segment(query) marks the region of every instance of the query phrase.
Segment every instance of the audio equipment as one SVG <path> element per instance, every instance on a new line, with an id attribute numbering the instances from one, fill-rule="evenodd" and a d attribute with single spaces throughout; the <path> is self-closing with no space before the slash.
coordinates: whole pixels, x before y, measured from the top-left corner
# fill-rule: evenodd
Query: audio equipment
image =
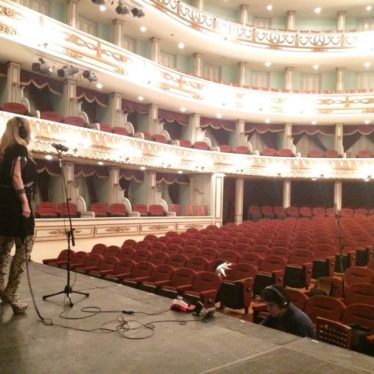
<path id="1" fill-rule="evenodd" d="M 268 285 L 265 289 L 270 291 L 278 295 L 281 301 L 281 306 L 286 307 L 284 306 L 288 306 L 289 302 L 285 296 L 275 287 L 271 285 L 269 287 Z"/>

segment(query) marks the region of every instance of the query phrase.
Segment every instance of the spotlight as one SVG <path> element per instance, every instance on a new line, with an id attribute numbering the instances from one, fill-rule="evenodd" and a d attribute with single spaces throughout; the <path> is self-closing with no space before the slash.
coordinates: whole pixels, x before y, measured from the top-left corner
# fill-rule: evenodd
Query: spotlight
<path id="1" fill-rule="evenodd" d="M 48 75 L 54 70 L 42 59 L 44 58 L 39 58 L 39 63 L 33 63 L 32 65 L 32 71 L 43 75 Z"/>
<path id="2" fill-rule="evenodd" d="M 63 78 L 70 76 L 72 76 L 78 73 L 79 71 L 80 70 L 72 66 L 63 66 L 63 67 L 57 70 L 57 73 L 58 77 Z"/>
<path id="3" fill-rule="evenodd" d="M 140 9 L 135 7 L 131 9 L 131 14 L 132 12 L 133 17 L 141 18 L 141 17 L 145 16 L 145 15 L 142 9 Z"/>
<path id="4" fill-rule="evenodd" d="M 93 82 L 97 81 L 97 77 L 94 72 L 88 70 L 84 70 L 82 74 L 83 78 L 87 79 L 89 82 Z"/>
<path id="5" fill-rule="evenodd" d="M 117 7 L 115 9 L 116 13 L 120 15 L 125 15 L 129 14 L 129 10 L 127 6 L 122 3 L 124 2 L 120 1 L 119 0 Z"/>

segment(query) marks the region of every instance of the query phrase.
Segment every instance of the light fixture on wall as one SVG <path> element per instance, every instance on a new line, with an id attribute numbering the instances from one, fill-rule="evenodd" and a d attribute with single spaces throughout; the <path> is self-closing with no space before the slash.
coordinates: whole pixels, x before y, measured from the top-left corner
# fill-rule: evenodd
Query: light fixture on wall
<path id="1" fill-rule="evenodd" d="M 95 82 L 97 81 L 97 77 L 95 73 L 92 71 L 88 70 L 84 70 L 82 73 L 83 78 L 87 79 L 90 82 Z"/>
<path id="2" fill-rule="evenodd" d="M 76 74 L 79 72 L 79 69 L 72 66 L 63 66 L 63 67 L 57 70 L 57 73 L 58 77 L 63 78 L 75 75 Z"/>
<path id="3" fill-rule="evenodd" d="M 53 70 L 53 68 L 48 65 L 47 62 L 45 62 L 43 58 L 39 58 L 39 62 L 37 63 L 33 63 L 32 66 L 32 71 L 46 76 L 50 74 Z"/>
<path id="4" fill-rule="evenodd" d="M 114 10 L 119 15 L 125 16 L 131 12 L 132 16 L 136 18 L 140 18 L 144 16 L 146 16 L 145 15 L 144 11 L 140 8 L 136 7 L 130 7 L 125 1 L 121 0 L 116 1 L 112 0 L 111 2 L 110 0 L 110 5 L 114 6 L 116 2 L 117 4 L 117 5 Z M 106 10 L 106 1 L 104 0 L 91 0 L 92 2 L 93 3 L 99 6 L 99 9 L 103 11 Z"/>

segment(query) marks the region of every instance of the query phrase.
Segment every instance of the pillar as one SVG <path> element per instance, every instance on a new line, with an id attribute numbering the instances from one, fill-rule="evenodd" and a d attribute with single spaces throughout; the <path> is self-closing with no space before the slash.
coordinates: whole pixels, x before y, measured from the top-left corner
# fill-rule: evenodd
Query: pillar
<path id="1" fill-rule="evenodd" d="M 193 56 L 193 74 L 198 77 L 201 77 L 202 75 L 202 55 L 199 53 L 195 53 Z"/>
<path id="2" fill-rule="evenodd" d="M 203 10 L 204 6 L 204 0 L 195 0 L 195 7 L 200 10 Z"/>
<path id="3" fill-rule="evenodd" d="M 242 4 L 241 6 L 240 4 L 239 22 L 244 26 L 248 24 L 248 9 L 249 9 L 248 5 L 244 4 Z"/>
<path id="4" fill-rule="evenodd" d="M 336 67 L 337 80 L 337 84 L 336 89 L 340 91 L 344 90 L 344 76 L 345 68 L 343 67 L 338 67 L 337 69 Z"/>
<path id="5" fill-rule="evenodd" d="M 293 75 L 294 67 L 286 67 L 285 72 L 285 89 L 290 90 L 294 89 L 293 88 Z"/>
<path id="6" fill-rule="evenodd" d="M 76 98 L 76 83 L 74 80 L 68 79 L 64 81 L 63 90 L 63 95 L 62 106 L 63 104 L 62 113 L 61 113 L 64 117 L 67 116 L 73 115 L 76 113 L 80 111 L 76 109 L 78 105 Z"/>
<path id="7" fill-rule="evenodd" d="M 238 82 L 240 87 L 243 87 L 245 85 L 246 73 L 246 68 L 247 64 L 244 62 L 240 62 L 239 65 L 239 82 Z"/>
<path id="8" fill-rule="evenodd" d="M 337 14 L 337 31 L 344 31 L 346 28 L 346 12 L 344 11 L 338 11 Z"/>
<path id="9" fill-rule="evenodd" d="M 244 178 L 239 177 L 241 178 L 236 178 L 235 189 L 235 223 L 238 224 L 242 223 L 243 219 L 243 212 L 244 192 Z"/>
<path id="10" fill-rule="evenodd" d="M 159 134 L 163 130 L 163 126 L 159 123 L 158 118 L 158 106 L 154 104 L 149 105 L 148 122 L 148 128 L 147 130 L 152 134 Z"/>
<path id="11" fill-rule="evenodd" d="M 220 173 L 215 173 L 211 175 L 211 187 L 210 196 L 211 200 L 210 205 L 210 216 L 212 216 L 215 224 L 218 226 L 222 226 L 223 203 L 224 178 L 224 174 Z"/>
<path id="12" fill-rule="evenodd" d="M 107 198 L 108 205 L 109 204 L 117 203 L 121 202 L 120 198 L 124 196 L 122 190 L 119 185 L 119 168 L 117 167 L 110 167 L 109 170 L 109 195 Z"/>
<path id="13" fill-rule="evenodd" d="M 115 19 L 112 21 L 113 25 L 113 44 L 121 48 L 123 48 L 123 40 L 124 26 L 125 22 L 121 20 L 117 19 Z"/>
<path id="14" fill-rule="evenodd" d="M 151 60 L 157 63 L 161 62 L 160 61 L 160 39 L 154 37 L 150 39 L 151 43 Z"/>
<path id="15" fill-rule="evenodd" d="M 233 141 L 233 146 L 246 145 L 247 145 L 247 140 L 245 132 L 245 120 L 240 119 L 238 120 L 237 120 L 234 132 Z"/>
<path id="16" fill-rule="evenodd" d="M 17 63 L 13 62 L 9 62 L 7 66 L 7 80 L 6 87 L 7 85 L 6 97 L 6 101 L 9 102 L 20 102 L 22 97 L 21 92 L 20 79 L 21 65 Z"/>
<path id="17" fill-rule="evenodd" d="M 340 211 L 342 208 L 342 182 L 340 181 L 335 181 L 334 186 L 334 207 L 336 211 Z"/>
<path id="18" fill-rule="evenodd" d="M 295 29 L 296 11 L 288 11 L 287 14 L 287 30 L 295 30 Z"/>
<path id="19" fill-rule="evenodd" d="M 283 148 L 285 148 L 292 149 L 293 145 L 292 130 L 292 124 L 287 123 L 286 125 L 285 123 L 285 128 L 283 142 Z"/>
<path id="20" fill-rule="evenodd" d="M 124 115 L 122 109 L 122 95 L 117 93 L 111 93 L 109 97 L 109 111 L 107 121 L 113 126 L 120 126 L 123 122 L 125 116 Z"/>
<path id="21" fill-rule="evenodd" d="M 68 0 L 67 3 L 68 7 L 67 8 L 67 24 L 72 27 L 77 28 L 78 26 L 78 6 L 79 0 Z"/>
<path id="22" fill-rule="evenodd" d="M 191 141 L 193 144 L 196 140 L 198 136 L 200 129 L 200 115 L 198 114 L 191 114 L 189 118 L 189 124 L 188 129 L 189 135 L 188 133 L 187 138 L 191 140 Z"/>
<path id="23" fill-rule="evenodd" d="M 283 185 L 283 208 L 286 208 L 290 207 L 291 203 L 291 181 L 289 180 L 284 180 Z"/>
<path id="24" fill-rule="evenodd" d="M 341 124 L 336 124 L 335 131 L 335 151 L 336 149 L 339 153 L 339 155 L 343 155 L 344 154 L 343 139 L 343 125 Z"/>

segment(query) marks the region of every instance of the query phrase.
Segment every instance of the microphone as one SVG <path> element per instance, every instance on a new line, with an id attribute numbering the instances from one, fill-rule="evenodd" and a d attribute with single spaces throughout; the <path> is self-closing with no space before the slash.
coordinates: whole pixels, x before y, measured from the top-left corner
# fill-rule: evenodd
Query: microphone
<path id="1" fill-rule="evenodd" d="M 58 151 L 62 152 L 66 152 L 70 149 L 66 146 L 62 145 L 63 144 L 52 143 L 51 145 Z"/>

